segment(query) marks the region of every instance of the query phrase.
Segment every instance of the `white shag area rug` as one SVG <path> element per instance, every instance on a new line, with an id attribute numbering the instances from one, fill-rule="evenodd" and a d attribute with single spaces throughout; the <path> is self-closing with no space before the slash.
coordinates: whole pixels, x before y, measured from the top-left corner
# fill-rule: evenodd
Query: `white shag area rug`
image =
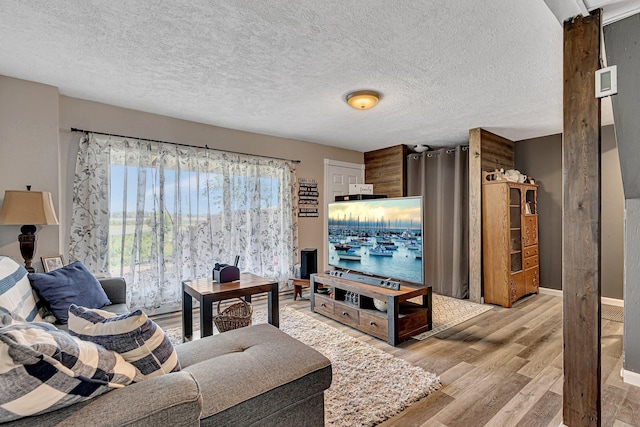
<path id="1" fill-rule="evenodd" d="M 432 321 L 433 325 L 431 330 L 412 337 L 418 340 L 424 340 L 432 336 L 481 314 L 493 308 L 488 304 L 478 304 L 467 300 L 463 300 L 437 294 L 432 295 L 432 303 L 433 307 L 432 316 Z M 420 301 L 415 302 L 420 303 Z"/>
<path id="2" fill-rule="evenodd" d="M 295 309 L 284 306 L 280 308 L 280 330 L 314 348 L 332 361 L 333 378 L 331 387 L 325 392 L 325 426 L 373 426 L 397 414 L 413 403 L 441 387 L 439 377 L 348 335 Z M 266 323 L 266 309 L 254 310 L 253 324 Z M 175 344 L 181 342 L 181 328 L 173 328 L 165 330 Z"/>

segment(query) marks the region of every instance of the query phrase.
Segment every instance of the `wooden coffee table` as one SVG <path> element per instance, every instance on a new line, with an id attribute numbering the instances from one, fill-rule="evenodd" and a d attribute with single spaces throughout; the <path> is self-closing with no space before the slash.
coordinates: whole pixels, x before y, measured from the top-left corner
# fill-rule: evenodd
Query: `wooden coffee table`
<path id="1" fill-rule="evenodd" d="M 251 303 L 251 295 L 268 292 L 268 323 L 279 328 L 279 285 L 277 281 L 260 277 L 249 273 L 240 273 L 240 280 L 224 283 L 218 283 L 210 279 L 201 279 L 182 281 L 183 292 L 182 311 L 183 341 L 189 340 L 193 334 L 193 308 L 192 297 L 200 301 L 200 319 L 201 337 L 213 335 L 213 302 L 241 297 Z"/>

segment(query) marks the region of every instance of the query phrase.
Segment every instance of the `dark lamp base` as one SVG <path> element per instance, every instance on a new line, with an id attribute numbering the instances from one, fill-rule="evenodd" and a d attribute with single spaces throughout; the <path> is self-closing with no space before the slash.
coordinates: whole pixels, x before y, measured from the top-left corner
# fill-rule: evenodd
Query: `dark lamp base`
<path id="1" fill-rule="evenodd" d="M 20 250 L 21 254 L 24 259 L 25 263 L 25 267 L 28 272 L 33 273 L 36 271 L 32 266 L 32 262 L 36 247 L 37 238 L 36 233 L 36 225 L 25 225 L 21 227 L 21 228 L 22 235 L 21 233 L 18 238 L 20 245 Z"/>

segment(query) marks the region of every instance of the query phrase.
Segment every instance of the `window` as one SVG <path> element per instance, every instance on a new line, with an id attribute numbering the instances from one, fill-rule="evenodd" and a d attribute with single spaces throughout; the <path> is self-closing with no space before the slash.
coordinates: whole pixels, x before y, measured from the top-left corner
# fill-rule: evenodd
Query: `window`
<path id="1" fill-rule="evenodd" d="M 294 266 L 297 235 L 294 192 L 295 172 L 292 162 L 155 142 L 91 135 L 80 144 L 74 189 L 74 209 L 70 255 L 88 265 L 92 271 L 126 277 L 131 306 L 165 310 L 176 309 L 181 300 L 181 280 L 210 276 L 215 262 L 231 262 L 239 254 L 241 270 L 264 276 L 277 277 L 284 284 Z"/>

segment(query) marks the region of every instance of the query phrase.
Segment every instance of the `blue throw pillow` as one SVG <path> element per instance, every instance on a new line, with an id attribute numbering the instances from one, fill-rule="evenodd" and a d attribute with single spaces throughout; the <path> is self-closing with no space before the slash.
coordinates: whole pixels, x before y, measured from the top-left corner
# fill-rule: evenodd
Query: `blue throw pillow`
<path id="1" fill-rule="evenodd" d="M 86 268 L 79 260 L 71 264 L 47 273 L 32 273 L 28 275 L 31 284 L 48 304 L 59 322 L 66 324 L 68 320 L 68 311 L 71 303 L 89 308 L 100 308 L 111 303 L 97 279 Z"/>

